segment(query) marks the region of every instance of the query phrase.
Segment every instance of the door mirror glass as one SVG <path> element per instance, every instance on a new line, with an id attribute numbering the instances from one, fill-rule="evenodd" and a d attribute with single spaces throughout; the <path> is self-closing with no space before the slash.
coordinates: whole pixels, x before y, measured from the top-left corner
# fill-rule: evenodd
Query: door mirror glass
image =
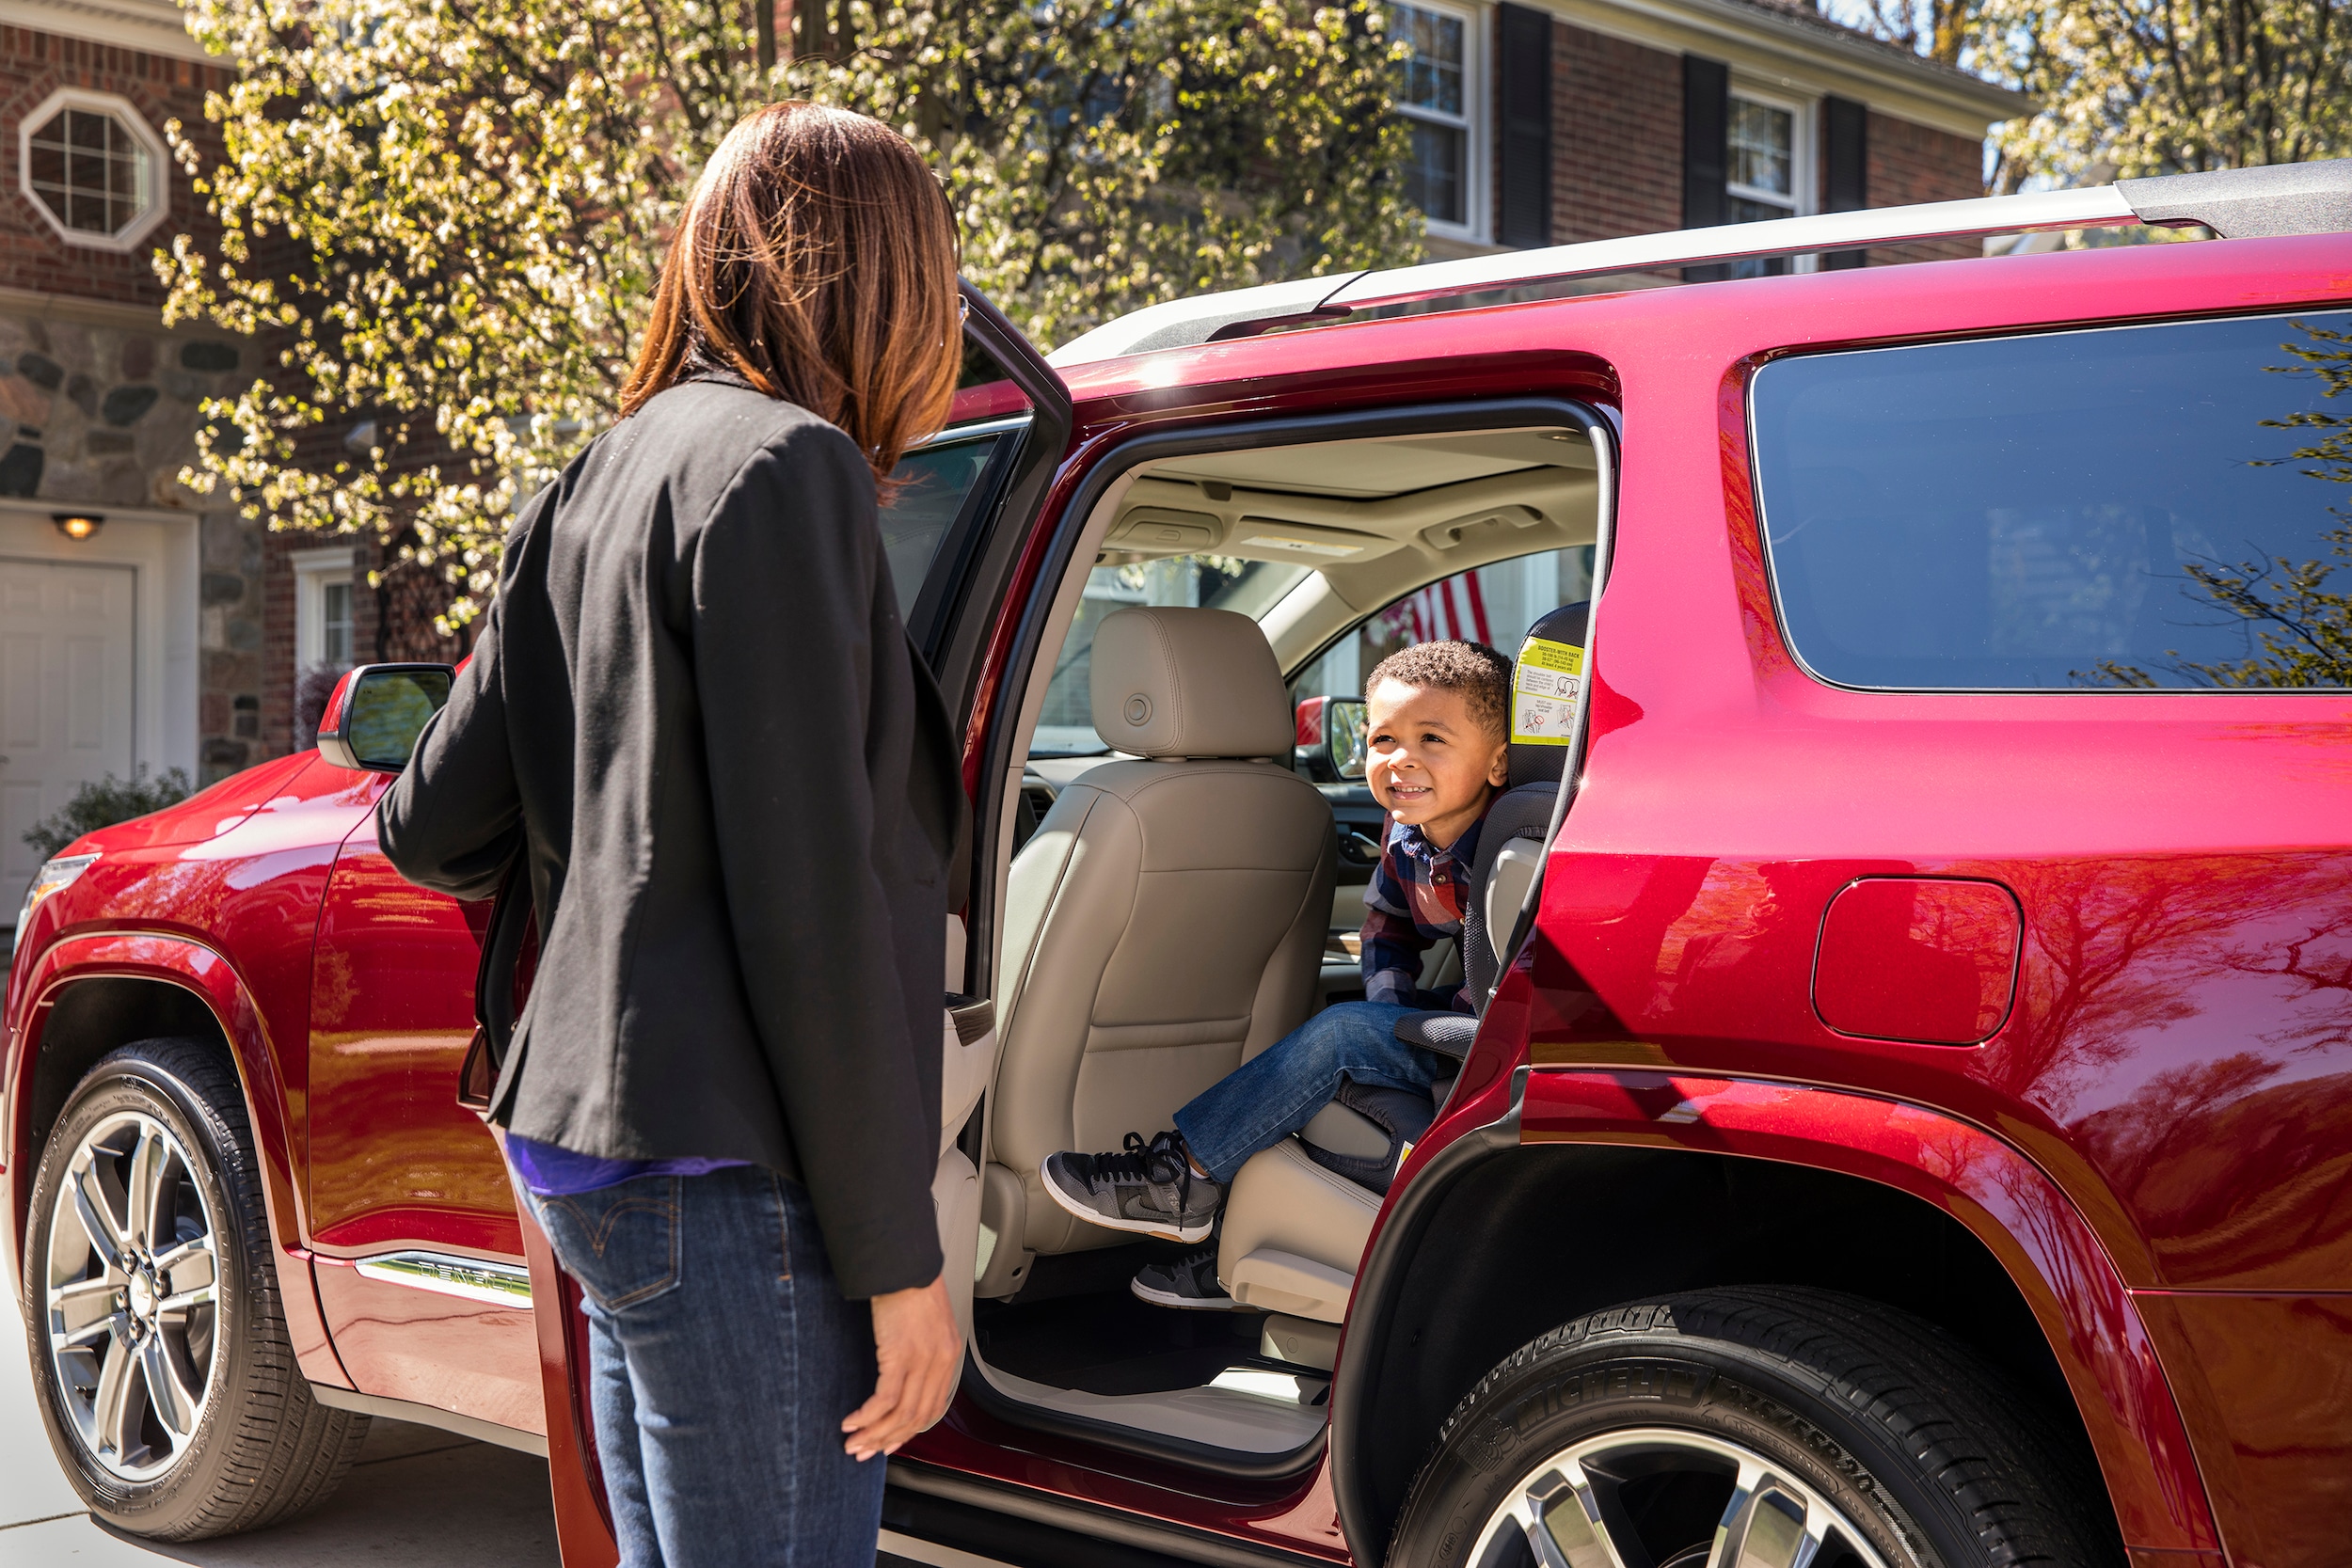
<path id="1" fill-rule="evenodd" d="M 1311 779 L 1325 784 L 1364 779 L 1366 772 L 1368 723 L 1368 705 L 1362 699 L 1318 696 L 1298 702 L 1295 712 L 1295 765 Z"/>
<path id="2" fill-rule="evenodd" d="M 453 682 L 454 669 L 441 664 L 385 664 L 359 667 L 344 674 L 330 697 L 320 724 L 317 749 L 329 763 L 347 768 L 397 774 L 405 768 L 426 723 L 446 705 Z"/>
<path id="3" fill-rule="evenodd" d="M 1368 704 L 1360 699 L 1332 698 L 1325 721 L 1327 759 L 1336 777 L 1342 780 L 1361 780 L 1366 776 L 1368 750 Z"/>

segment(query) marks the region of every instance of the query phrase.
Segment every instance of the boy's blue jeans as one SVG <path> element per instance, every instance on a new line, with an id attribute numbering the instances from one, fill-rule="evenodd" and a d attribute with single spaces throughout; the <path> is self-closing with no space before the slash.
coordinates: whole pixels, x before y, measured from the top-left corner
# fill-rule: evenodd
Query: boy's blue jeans
<path id="1" fill-rule="evenodd" d="M 804 1188 L 764 1168 L 739 1165 L 699 1176 L 647 1176 L 580 1194 L 525 1197 L 562 1263 L 586 1297 L 596 1443 L 625 1568 L 873 1568 L 886 1470 L 880 1457 L 861 1464 L 846 1454 L 840 1422 L 873 1392 L 877 1370 L 868 1304 L 845 1300 L 834 1281 Z"/>
<path id="2" fill-rule="evenodd" d="M 1301 1128 L 1338 1094 L 1342 1081 L 1424 1093 L 1459 1067 L 1454 1058 L 1402 1043 L 1392 1034 L 1395 1022 L 1413 1008 L 1360 1001 L 1328 1007 L 1177 1111 L 1174 1121 L 1194 1157 L 1219 1184 L 1230 1184 L 1246 1160 Z"/>

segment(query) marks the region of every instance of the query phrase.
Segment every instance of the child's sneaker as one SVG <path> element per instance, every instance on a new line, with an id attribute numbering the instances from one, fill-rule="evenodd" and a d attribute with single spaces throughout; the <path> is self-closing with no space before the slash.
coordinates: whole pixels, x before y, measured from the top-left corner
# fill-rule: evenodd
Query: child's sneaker
<path id="1" fill-rule="evenodd" d="M 1169 1238 L 1192 1243 L 1209 1236 L 1225 1194 L 1221 1184 L 1192 1173 L 1181 1135 L 1171 1129 L 1146 1143 L 1133 1132 L 1126 1136 L 1124 1152 L 1088 1156 L 1066 1152 L 1049 1155 L 1039 1170 L 1046 1193 L 1066 1211 L 1088 1222 L 1112 1229 Z"/>
<path id="2" fill-rule="evenodd" d="M 1221 1288 L 1216 1272 L 1217 1247 L 1214 1243 L 1177 1260 L 1150 1264 L 1139 1270 L 1131 1282 L 1131 1290 L 1137 1298 L 1162 1307 L 1191 1310 L 1233 1311 L 1241 1306 Z"/>

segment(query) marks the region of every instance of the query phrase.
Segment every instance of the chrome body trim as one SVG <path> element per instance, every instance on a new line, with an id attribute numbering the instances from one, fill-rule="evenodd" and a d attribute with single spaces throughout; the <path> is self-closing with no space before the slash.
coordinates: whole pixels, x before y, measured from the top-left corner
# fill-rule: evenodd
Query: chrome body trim
<path id="1" fill-rule="evenodd" d="M 354 1265 L 360 1276 L 496 1306 L 528 1308 L 532 1306 L 532 1291 L 527 1267 L 414 1249 L 358 1259 Z"/>

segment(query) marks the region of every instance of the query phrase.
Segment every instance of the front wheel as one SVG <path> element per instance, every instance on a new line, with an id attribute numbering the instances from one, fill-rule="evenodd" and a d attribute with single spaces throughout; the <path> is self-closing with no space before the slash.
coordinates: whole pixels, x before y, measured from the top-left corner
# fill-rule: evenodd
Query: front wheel
<path id="1" fill-rule="evenodd" d="M 1391 1568 L 2003 1568 L 2017 1564 L 2119 1565 L 2122 1559 L 2090 1456 L 1996 1370 L 1931 1324 L 1863 1299 L 1795 1288 L 1740 1288 L 1671 1296 L 1593 1314 L 1540 1338 L 1500 1364 L 1455 1408 L 1407 1500 L 1388 1558 Z"/>
<path id="2" fill-rule="evenodd" d="M 34 1378 L 50 1439 L 69 1478 L 95 1514 L 130 1532 L 176 1541 L 220 1535 L 274 1523 L 326 1497 L 345 1473 L 367 1429 L 368 1418 L 317 1404 L 297 1365 L 284 1327 L 261 1185 L 236 1077 L 218 1053 L 192 1039 L 153 1039 L 124 1047 L 100 1062 L 74 1090 L 49 1136 L 35 1181 L 25 1233 L 24 1298 Z"/>

